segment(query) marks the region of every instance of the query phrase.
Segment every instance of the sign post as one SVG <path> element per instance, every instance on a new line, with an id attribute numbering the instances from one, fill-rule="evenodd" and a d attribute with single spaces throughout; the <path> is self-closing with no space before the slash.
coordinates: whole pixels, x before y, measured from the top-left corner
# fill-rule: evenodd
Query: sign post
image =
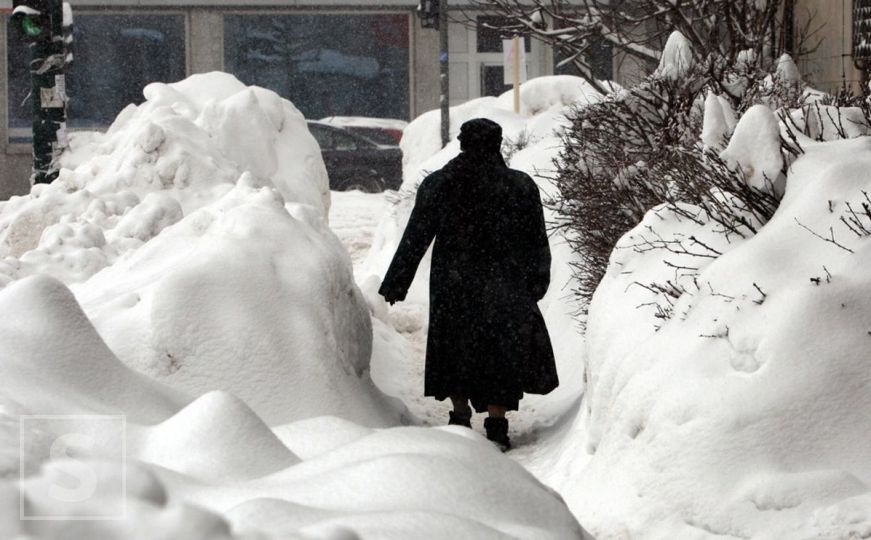
<path id="1" fill-rule="evenodd" d="M 440 84 L 441 133 L 442 147 L 446 146 L 450 141 L 449 79 L 449 46 L 447 10 L 448 6 L 448 0 L 420 0 L 418 8 L 422 28 L 439 30 L 439 62 Z"/>
<path id="2" fill-rule="evenodd" d="M 520 110 L 520 85 L 527 80 L 527 74 L 525 52 L 523 38 L 516 36 L 512 39 L 508 40 L 503 40 L 503 58 L 504 84 L 513 86 L 514 108 L 514 112 L 519 114 Z"/>
<path id="3" fill-rule="evenodd" d="M 450 141 L 450 114 L 449 91 L 449 54 L 448 21 L 447 12 L 448 4 L 448 0 L 439 0 L 440 5 L 439 16 L 440 48 L 440 97 L 441 119 L 441 131 L 442 147 L 446 146 Z"/>

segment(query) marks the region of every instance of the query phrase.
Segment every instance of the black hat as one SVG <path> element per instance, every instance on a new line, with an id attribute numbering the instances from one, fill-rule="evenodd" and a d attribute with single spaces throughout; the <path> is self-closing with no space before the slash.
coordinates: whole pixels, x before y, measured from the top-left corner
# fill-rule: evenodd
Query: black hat
<path id="1" fill-rule="evenodd" d="M 484 150 L 490 151 L 499 149 L 502 141 L 502 129 L 500 125 L 490 120 L 483 118 L 477 118 L 468 121 L 462 124 L 458 138 L 461 144 L 461 149 L 465 151 Z"/>

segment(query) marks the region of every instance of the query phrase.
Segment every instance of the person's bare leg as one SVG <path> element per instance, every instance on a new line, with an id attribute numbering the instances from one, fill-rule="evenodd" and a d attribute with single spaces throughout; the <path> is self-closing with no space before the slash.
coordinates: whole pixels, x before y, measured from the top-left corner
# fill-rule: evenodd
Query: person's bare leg
<path id="1" fill-rule="evenodd" d="M 468 400 L 465 396 L 455 395 L 456 396 L 449 396 L 453 404 L 454 410 L 449 413 L 449 425 L 459 425 L 471 428 L 471 421 L 472 411 L 469 405 Z"/>
<path id="2" fill-rule="evenodd" d="M 490 417 L 501 418 L 505 418 L 507 410 L 506 406 L 498 405 L 494 405 L 490 404 L 492 405 L 488 405 L 488 412 Z"/>
<path id="3" fill-rule="evenodd" d="M 463 416 L 467 416 L 471 414 L 471 409 L 469 405 L 468 398 L 460 395 L 453 395 L 449 397 L 452 402 L 454 411 L 454 412 L 458 414 Z"/>

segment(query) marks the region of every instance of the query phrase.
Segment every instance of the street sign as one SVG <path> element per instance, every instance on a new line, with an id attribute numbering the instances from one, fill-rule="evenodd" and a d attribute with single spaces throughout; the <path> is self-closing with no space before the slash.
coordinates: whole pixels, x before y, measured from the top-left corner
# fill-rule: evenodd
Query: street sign
<path id="1" fill-rule="evenodd" d="M 520 46 L 514 46 L 518 44 L 513 39 L 502 40 L 503 48 L 504 84 L 509 85 L 514 85 L 516 81 L 522 83 L 527 81 L 527 72 L 526 53 L 523 39 L 516 39 Z M 515 65 L 519 65 L 519 72 L 518 77 L 515 77 Z M 517 62 L 515 62 L 515 48 L 518 55 Z"/>

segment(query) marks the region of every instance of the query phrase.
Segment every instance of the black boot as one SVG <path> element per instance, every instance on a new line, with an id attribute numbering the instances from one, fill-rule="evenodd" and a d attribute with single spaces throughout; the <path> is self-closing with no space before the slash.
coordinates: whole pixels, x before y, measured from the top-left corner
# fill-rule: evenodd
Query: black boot
<path id="1" fill-rule="evenodd" d="M 504 452 L 511 448 L 510 440 L 508 436 L 508 422 L 507 418 L 489 417 L 484 420 L 484 425 L 487 435 L 487 439 L 493 442 Z"/>
<path id="2" fill-rule="evenodd" d="M 449 425 L 457 425 L 464 426 L 471 429 L 471 418 L 472 414 L 470 410 L 465 414 L 459 414 L 454 411 L 449 411 Z"/>

